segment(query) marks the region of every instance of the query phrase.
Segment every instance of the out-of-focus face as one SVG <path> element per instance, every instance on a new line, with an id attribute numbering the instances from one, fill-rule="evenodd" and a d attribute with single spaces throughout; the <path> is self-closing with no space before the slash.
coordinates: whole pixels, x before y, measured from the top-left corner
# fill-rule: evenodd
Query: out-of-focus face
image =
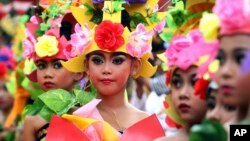
<path id="1" fill-rule="evenodd" d="M 206 101 L 202 99 L 194 94 L 194 86 L 198 77 L 196 77 L 197 67 L 191 67 L 185 71 L 178 69 L 174 71 L 171 82 L 172 90 L 171 88 L 172 99 L 174 106 L 181 118 L 187 122 L 187 123 L 192 124 L 199 123 L 205 117 L 206 111 Z"/>
<path id="2" fill-rule="evenodd" d="M 7 89 L 5 85 L 5 81 L 0 79 L 0 109 L 2 110 L 6 110 L 11 108 L 13 103 L 13 98 L 7 91 Z"/>
<path id="3" fill-rule="evenodd" d="M 247 107 L 249 105 L 250 99 L 250 72 L 248 72 L 248 73 L 240 75 L 237 81 L 236 92 L 239 98 L 238 98 L 236 102 L 239 103 L 245 107 Z"/>
<path id="4" fill-rule="evenodd" d="M 91 82 L 96 89 L 98 93 L 99 94 L 105 96 L 113 95 L 125 90 L 126 85 L 129 77 L 131 75 L 132 67 L 132 59 L 130 56 L 123 53 L 116 52 L 114 53 L 109 53 L 102 51 L 97 51 L 92 53 L 87 56 L 86 67 L 86 71 Z"/>
<path id="5" fill-rule="evenodd" d="M 76 81 L 80 78 L 78 78 L 79 76 L 75 73 L 73 73 L 67 70 L 61 65 L 60 60 L 56 59 L 55 59 L 51 61 L 40 60 L 36 61 L 37 71 L 37 80 L 43 90 L 46 91 L 53 89 L 62 89 L 66 90 L 71 91 L 74 86 L 75 82 Z"/>
<path id="6" fill-rule="evenodd" d="M 244 35 L 235 35 L 233 36 L 225 36 L 221 38 L 220 43 L 220 47 L 218 55 L 218 59 L 220 60 L 220 66 L 217 75 L 220 96 L 222 96 L 222 100 L 225 104 L 232 105 L 240 105 L 243 103 L 239 101 L 245 100 L 236 94 L 237 81 L 240 75 L 240 70 L 241 62 L 244 58 L 247 52 L 250 48 L 250 36 Z"/>
<path id="7" fill-rule="evenodd" d="M 234 122 L 233 121 L 237 115 L 237 110 L 235 106 L 228 105 L 223 103 L 221 98 L 217 90 L 212 90 L 210 95 L 208 96 L 207 103 L 207 112 L 206 117 L 209 119 L 217 121 L 221 123 L 222 124 L 226 124 L 232 122 Z"/>

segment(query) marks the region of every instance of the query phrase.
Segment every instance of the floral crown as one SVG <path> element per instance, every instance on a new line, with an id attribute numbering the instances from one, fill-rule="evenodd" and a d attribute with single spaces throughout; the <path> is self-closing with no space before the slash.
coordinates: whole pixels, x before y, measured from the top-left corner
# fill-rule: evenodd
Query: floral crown
<path id="1" fill-rule="evenodd" d="M 226 35 L 230 35 L 239 33 L 240 34 L 249 34 L 250 32 L 250 0 L 239 0 L 235 1 L 221 0 L 217 0 L 214 8 L 213 9 L 214 14 L 204 14 L 202 20 L 205 21 L 201 24 L 200 28 L 204 35 L 206 36 L 207 40 L 211 40 L 216 39 L 218 35 L 218 31 L 219 31 L 221 36 Z M 210 24 L 205 24 L 205 23 L 209 23 Z M 209 29 L 208 27 L 207 25 L 209 25 Z"/>
<path id="2" fill-rule="evenodd" d="M 223 35 L 228 35 L 238 33 L 250 33 L 250 0 L 241 0 L 233 1 L 221 0 L 217 0 L 214 8 L 213 11 L 219 18 L 220 22 L 220 34 Z"/>
<path id="3" fill-rule="evenodd" d="M 145 5 L 151 5 L 155 6 L 157 2 L 149 1 L 144 4 L 140 4 L 135 7 L 132 3 L 130 6 L 132 7 L 125 7 L 130 18 L 132 19 L 128 25 L 132 28 L 125 27 L 121 24 L 122 18 L 122 13 L 124 9 L 121 5 L 126 3 L 123 1 L 105 1 L 102 9 L 103 17 L 95 17 L 96 15 L 94 13 L 99 10 L 94 9 L 95 6 L 91 3 L 85 3 L 78 7 L 71 7 L 72 12 L 75 17 L 81 25 L 77 24 L 75 27 L 75 33 L 71 37 L 72 48 L 69 52 L 70 55 L 74 55 L 77 54 L 78 56 L 66 62 L 62 63 L 64 67 L 73 72 L 84 72 L 84 59 L 86 55 L 94 51 L 102 50 L 108 52 L 123 52 L 133 57 L 139 58 L 142 62 L 142 66 L 138 73 L 134 77 L 142 76 L 145 77 L 149 77 L 153 75 L 156 70 L 156 67 L 153 67 L 148 61 L 151 51 L 151 46 L 152 36 L 154 35 L 154 31 L 160 32 L 164 28 L 165 24 L 165 20 L 160 21 L 162 15 L 157 12 L 157 8 L 153 7 L 145 7 Z M 142 17 L 144 14 L 149 16 L 149 17 L 136 20 L 136 14 Z M 130 12 L 136 9 L 136 7 L 140 10 L 136 13 Z M 85 13 L 84 16 L 78 13 Z M 93 15 L 87 14 L 92 12 Z M 152 19 L 150 21 L 150 15 Z M 90 19 L 91 15 L 93 17 Z M 92 20 L 93 22 L 89 22 Z"/>
<path id="4" fill-rule="evenodd" d="M 216 57 L 217 53 L 218 43 L 218 41 L 216 40 L 212 42 L 206 42 L 202 34 L 199 30 L 192 30 L 185 36 L 182 35 L 173 37 L 172 42 L 171 40 L 170 44 L 165 53 L 167 59 L 167 63 L 170 69 L 177 68 L 179 68 L 183 70 L 187 70 L 189 67 L 193 65 L 198 66 L 198 77 L 202 77 L 207 71 L 208 70 L 211 72 L 215 72 L 214 65 L 216 65 L 212 63 Z"/>
<path id="5" fill-rule="evenodd" d="M 27 59 L 34 59 L 35 61 L 42 58 L 46 60 L 50 60 L 55 58 L 60 59 L 66 60 L 70 58 L 69 57 L 65 52 L 67 52 L 68 48 L 71 48 L 71 45 L 67 38 L 68 37 L 61 32 L 66 32 L 66 31 L 62 31 L 63 25 L 64 27 L 63 22 L 67 22 L 71 24 L 72 27 L 76 22 L 73 17 L 72 14 L 66 11 L 69 7 L 71 3 L 67 2 L 55 3 L 51 3 L 49 6 L 45 6 L 44 0 L 43 2 L 39 4 L 46 8 L 42 11 L 41 16 L 37 15 L 32 16 L 26 26 L 26 38 L 23 42 L 24 46 L 24 51 L 23 56 Z M 70 31 L 67 31 L 67 32 L 71 32 L 70 29 L 66 29 Z"/>

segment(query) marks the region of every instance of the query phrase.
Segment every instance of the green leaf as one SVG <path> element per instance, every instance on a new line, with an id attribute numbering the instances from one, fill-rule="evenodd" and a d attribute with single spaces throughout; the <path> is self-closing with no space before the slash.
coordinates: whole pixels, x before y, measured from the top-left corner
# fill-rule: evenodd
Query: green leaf
<path id="1" fill-rule="evenodd" d="M 165 31 L 167 32 L 164 32 L 159 35 L 164 42 L 168 42 L 168 44 L 171 40 L 173 35 L 173 32 L 169 31 Z"/>
<path id="2" fill-rule="evenodd" d="M 185 8 L 184 2 L 183 1 L 180 1 L 176 2 L 176 6 L 175 4 L 176 9 L 180 10 L 184 10 Z"/>
<path id="3" fill-rule="evenodd" d="M 41 15 L 41 17 L 44 21 L 47 17 L 47 13 L 46 10 L 44 10 Z"/>
<path id="4" fill-rule="evenodd" d="M 26 105 L 23 111 L 22 116 L 25 117 L 28 115 L 35 115 L 39 113 L 39 112 L 42 108 L 44 104 L 38 99 L 36 100 L 35 100 L 33 104 Z"/>
<path id="5" fill-rule="evenodd" d="M 86 14 L 93 14 L 95 10 L 92 6 L 87 3 L 82 4 L 88 9 L 85 13 Z"/>
<path id="6" fill-rule="evenodd" d="M 138 12 L 134 12 L 131 16 L 130 19 L 131 17 L 131 21 L 130 25 L 132 28 L 136 28 L 137 25 L 141 23 L 142 23 L 146 26 L 148 26 L 149 25 L 146 19 L 142 14 Z"/>
<path id="7" fill-rule="evenodd" d="M 48 11 L 49 11 L 48 17 L 50 18 L 54 18 L 60 14 L 60 9 L 58 5 L 54 3 L 53 2 L 50 6 Z"/>
<path id="8" fill-rule="evenodd" d="M 175 23 L 172 15 L 168 12 L 166 14 L 166 18 L 167 26 L 170 28 L 176 28 L 176 24 Z"/>
<path id="9" fill-rule="evenodd" d="M 57 89 L 55 90 L 51 90 L 43 94 L 38 97 L 47 107 L 58 115 L 61 115 L 67 113 L 71 107 L 73 107 L 76 101 L 75 102 L 75 97 L 67 91 L 62 89 Z"/>
<path id="10" fill-rule="evenodd" d="M 156 23 L 160 22 L 160 18 L 159 20 L 157 13 L 153 13 L 149 18 L 151 22 Z"/>
<path id="11" fill-rule="evenodd" d="M 86 104 L 92 100 L 92 99 L 96 97 L 96 92 L 92 90 L 92 91 L 89 92 L 77 89 L 74 89 L 73 91 L 76 97 L 77 104 L 78 102 L 81 106 Z"/>
<path id="12" fill-rule="evenodd" d="M 126 2 L 120 1 L 114 1 L 113 4 L 113 12 L 117 12 L 121 11 L 125 9 L 126 8 L 122 7 L 122 4 Z"/>
<path id="13" fill-rule="evenodd" d="M 50 28 L 50 24 L 48 23 L 41 23 L 40 25 L 40 29 L 41 31 L 45 31 Z"/>
<path id="14" fill-rule="evenodd" d="M 55 112 L 48 108 L 49 107 L 43 106 L 41 110 L 40 110 L 38 114 L 47 121 L 49 122 L 53 114 L 55 114 Z"/>
<path id="15" fill-rule="evenodd" d="M 101 23 L 103 16 L 102 17 L 103 13 L 101 9 L 98 9 L 94 10 L 94 12 L 92 18 L 89 20 L 92 22 L 96 24 L 97 24 Z"/>

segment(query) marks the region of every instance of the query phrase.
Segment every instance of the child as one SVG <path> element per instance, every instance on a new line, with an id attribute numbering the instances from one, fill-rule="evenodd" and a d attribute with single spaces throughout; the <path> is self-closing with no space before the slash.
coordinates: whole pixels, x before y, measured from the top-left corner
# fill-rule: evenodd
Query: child
<path id="1" fill-rule="evenodd" d="M 218 77 L 219 93 L 222 94 L 222 99 L 225 104 L 239 106 L 237 120 L 238 122 L 245 118 L 248 107 L 248 102 L 244 102 L 238 103 L 237 101 L 242 98 L 236 93 L 237 81 L 240 75 L 240 69 L 241 63 L 245 56 L 245 55 L 249 49 L 250 38 L 248 34 L 250 33 L 250 26 L 249 28 L 250 20 L 249 16 L 250 14 L 248 8 L 250 1 L 248 0 L 230 1 L 222 0 L 218 0 L 213 10 L 215 14 L 219 17 L 219 23 L 220 27 L 219 38 L 220 41 L 219 46 L 218 60 L 220 61 L 220 66 L 218 72 Z M 233 11 L 235 12 L 226 12 L 227 10 Z M 239 22 L 234 22 L 236 20 Z"/>
<path id="2" fill-rule="evenodd" d="M 81 27 L 77 24 L 75 28 L 76 34 L 72 35 L 72 39 L 75 39 L 75 48 L 79 47 L 83 48 L 83 52 L 77 57 L 63 63 L 64 67 L 73 72 L 86 72 L 88 79 L 96 89 L 97 93 L 97 98 L 101 99 L 99 102 L 93 101 L 89 104 L 96 103 L 85 110 L 85 106 L 74 112 L 74 114 L 85 118 L 87 117 L 92 119 L 103 120 L 110 124 L 115 130 L 125 134 L 128 133 L 127 129 L 149 116 L 148 114 L 135 108 L 127 101 L 125 88 L 129 77 L 151 77 L 155 72 L 157 67 L 153 67 L 148 61 L 151 49 L 151 42 L 154 32 L 151 25 L 148 30 L 142 23 L 136 25 L 136 29 L 131 34 L 129 30 L 130 24 L 136 20 L 132 21 L 124 21 L 124 19 L 129 19 L 131 14 L 129 8 L 122 11 L 121 2 L 117 1 L 104 1 L 103 20 L 91 30 L 90 29 L 91 24 L 81 23 Z M 75 7 L 72 11 L 73 14 L 78 20 L 88 18 L 78 14 L 79 12 L 74 11 L 74 9 L 80 11 L 85 9 Z M 158 1 L 151 1 L 146 3 L 149 7 L 148 12 L 152 12 L 153 8 L 150 8 Z M 141 7 L 142 14 L 146 14 L 144 8 L 146 4 L 140 4 L 137 8 Z M 96 111 L 100 114 L 90 116 L 87 111 Z M 156 122 L 155 128 L 157 132 L 160 123 Z M 157 138 L 162 135 L 163 131 L 157 133 Z M 138 10 L 135 6 L 131 5 L 130 9 Z M 144 126 L 146 127 L 153 124 L 152 123 Z"/>
<path id="3" fill-rule="evenodd" d="M 45 7 L 44 11 L 42 12 L 42 18 L 38 17 L 41 15 L 34 15 L 27 24 L 27 28 L 26 32 L 27 36 L 26 40 L 23 41 L 25 47 L 24 56 L 28 59 L 33 59 L 37 68 L 36 70 L 32 72 L 29 76 L 30 79 L 38 83 L 45 92 L 49 92 L 38 97 L 32 106 L 27 107 L 26 111 L 33 116 L 26 116 L 24 123 L 23 140 L 39 140 L 43 138 L 46 134 L 46 130 L 51 115 L 61 106 L 61 112 L 65 113 L 75 106 L 76 103 L 73 103 L 75 99 L 69 95 L 64 91 L 49 91 L 55 89 L 62 89 L 71 92 L 75 84 L 83 77 L 83 73 L 74 73 L 70 72 L 63 67 L 60 61 L 65 61 L 74 56 L 73 56 L 67 52 L 67 49 L 71 47 L 71 45 L 69 42 L 71 33 L 75 23 L 74 19 L 70 13 L 63 14 L 64 10 L 68 7 L 70 3 L 66 2 L 62 5 L 62 3 L 52 3 L 49 7 Z M 66 98 L 70 99 L 70 103 L 66 103 L 69 102 Z M 51 102 L 54 102 L 52 107 Z M 55 104 L 56 101 L 60 103 Z"/>
<path id="4" fill-rule="evenodd" d="M 170 137 L 165 137 L 157 140 L 181 140 L 183 141 L 188 140 L 188 136 L 191 128 L 194 124 L 200 123 L 205 116 L 206 108 L 205 91 L 208 85 L 208 80 L 205 80 L 205 74 L 209 65 L 215 57 L 217 48 L 217 42 L 206 43 L 200 31 L 198 30 L 194 30 L 189 32 L 189 34 L 185 36 L 174 36 L 170 44 L 166 51 L 166 54 L 168 65 L 170 68 L 168 77 L 168 81 L 171 86 L 171 90 L 170 95 L 171 95 L 174 108 L 180 117 L 185 123 L 184 128 L 174 135 Z M 202 57 L 207 56 L 209 57 L 205 62 L 199 63 Z"/>

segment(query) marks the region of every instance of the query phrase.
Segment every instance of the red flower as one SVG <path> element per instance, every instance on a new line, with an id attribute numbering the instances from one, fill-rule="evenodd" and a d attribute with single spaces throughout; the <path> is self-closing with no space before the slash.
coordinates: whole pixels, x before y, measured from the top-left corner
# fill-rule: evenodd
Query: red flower
<path id="1" fill-rule="evenodd" d="M 106 49 L 110 51 L 114 51 L 118 49 L 120 46 L 124 44 L 124 37 L 123 39 L 122 34 L 124 30 L 124 29 L 123 25 L 119 23 L 112 23 L 111 21 L 105 20 L 107 21 L 104 21 L 99 25 L 96 27 L 95 32 L 95 38 L 94 36 L 95 41 L 100 48 L 102 49 Z"/>
<path id="2" fill-rule="evenodd" d="M 195 91 L 195 95 L 200 97 L 201 99 L 206 100 L 206 91 L 208 87 L 209 83 L 209 81 L 202 78 L 201 78 L 197 80 L 194 87 Z"/>
<path id="3" fill-rule="evenodd" d="M 8 69 L 6 64 L 1 62 L 0 63 L 0 69 L 1 67 L 0 72 L 0 77 L 2 77 L 7 73 Z"/>

